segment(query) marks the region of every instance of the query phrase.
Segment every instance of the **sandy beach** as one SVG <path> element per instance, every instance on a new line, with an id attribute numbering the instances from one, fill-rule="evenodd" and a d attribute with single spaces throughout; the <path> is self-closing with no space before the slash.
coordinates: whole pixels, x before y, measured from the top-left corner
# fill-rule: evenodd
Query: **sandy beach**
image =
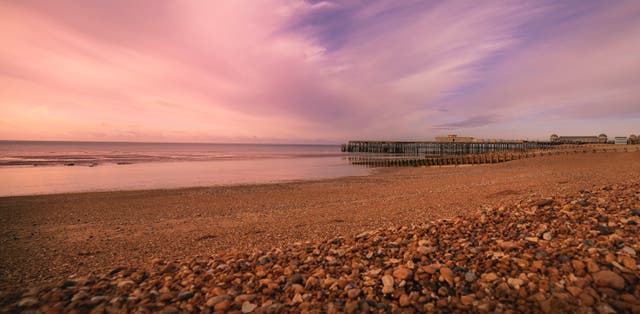
<path id="1" fill-rule="evenodd" d="M 624 153 L 593 153 L 527 159 L 492 165 L 420 168 L 396 168 L 382 169 L 369 176 L 289 183 L 167 190 L 132 191 L 49 195 L 0 198 L 0 225 L 1 233 L 0 287 L 4 290 L 40 285 L 94 273 L 105 273 L 117 267 L 137 267 L 157 258 L 170 260 L 193 256 L 206 256 L 235 249 L 268 248 L 297 242 L 331 238 L 339 235 L 351 237 L 364 231 L 386 226 L 409 226 L 462 214 L 474 213 L 484 208 L 500 206 L 518 199 L 551 197 L 558 194 L 573 193 L 596 186 L 637 182 L 640 171 L 640 152 Z"/>

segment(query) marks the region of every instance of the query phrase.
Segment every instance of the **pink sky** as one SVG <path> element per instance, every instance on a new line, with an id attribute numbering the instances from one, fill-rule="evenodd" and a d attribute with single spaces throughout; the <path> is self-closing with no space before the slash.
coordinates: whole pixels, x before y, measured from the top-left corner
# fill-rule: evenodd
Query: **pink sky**
<path id="1" fill-rule="evenodd" d="M 550 133 L 623 136 L 640 132 L 640 1 L 442 1 L 319 1 L 240 0 L 232 1 L 0 1 L 0 131 L 0 139 L 49 140 L 339 143 L 349 139 L 429 139 L 438 135 L 455 133 L 480 137 L 545 139 Z"/>

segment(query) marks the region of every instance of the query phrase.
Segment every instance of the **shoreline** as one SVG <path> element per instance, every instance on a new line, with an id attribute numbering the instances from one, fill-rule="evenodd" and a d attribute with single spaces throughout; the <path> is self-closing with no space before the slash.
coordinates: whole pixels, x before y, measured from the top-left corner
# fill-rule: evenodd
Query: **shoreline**
<path id="1" fill-rule="evenodd" d="M 205 161 L 164 162 L 144 163 L 125 165 L 107 165 L 96 167 L 66 166 L 38 167 L 0 167 L 0 176 L 5 178 L 0 184 L 0 196 L 48 195 L 66 193 L 132 191 L 133 190 L 172 189 L 180 188 L 220 186 L 242 184 L 256 184 L 341 177 L 367 174 L 369 169 L 352 165 L 340 157 L 310 157 L 308 158 L 276 158 Z"/>
<path id="2" fill-rule="evenodd" d="M 117 190 L 101 190 L 85 191 L 67 192 L 55 193 L 35 194 L 13 195 L 0 195 L 0 200 L 4 199 L 13 198 L 47 197 L 50 196 L 77 196 L 89 194 L 94 194 L 133 193 L 162 193 L 187 192 L 190 190 L 203 190 L 221 188 L 246 188 L 275 185 L 284 185 L 300 183 L 308 183 L 328 181 L 344 179 L 370 176 L 375 174 L 379 171 L 392 171 L 398 168 L 371 168 L 369 174 L 359 175 L 350 175 L 337 177 L 325 178 L 296 179 L 288 180 L 277 180 L 269 182 L 249 183 L 240 183 L 220 184 L 196 186 L 165 188 L 135 189 Z M 466 165 L 460 165 L 459 167 L 468 166 Z"/>
<path id="3" fill-rule="evenodd" d="M 88 274 L 107 272 L 118 266 L 137 267 L 155 258 L 170 260 L 199 255 L 203 256 L 235 249 L 266 249 L 275 246 L 321 239 L 328 239 L 338 235 L 352 237 L 363 231 L 392 226 L 408 226 L 475 212 L 487 207 L 503 206 L 523 197 L 544 197 L 577 192 L 595 185 L 618 184 L 635 180 L 640 172 L 640 152 L 541 157 L 498 164 L 463 167 L 381 169 L 378 173 L 362 176 L 280 183 L 187 188 L 0 197 L 0 220 L 2 255 L 6 257 L 0 261 L 0 290 L 13 289 L 16 285 L 30 287 Z"/>

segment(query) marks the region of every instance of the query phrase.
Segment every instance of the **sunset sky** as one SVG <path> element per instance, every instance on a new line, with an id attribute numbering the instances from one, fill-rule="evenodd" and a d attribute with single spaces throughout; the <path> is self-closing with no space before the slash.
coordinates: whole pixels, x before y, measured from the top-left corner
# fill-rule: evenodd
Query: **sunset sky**
<path id="1" fill-rule="evenodd" d="M 479 137 L 545 139 L 552 133 L 574 135 L 606 133 L 611 137 L 640 133 L 640 1 L 323 1 L 235 0 L 231 1 L 93 0 L 51 1 L 7 0 L 0 4 L 0 139 L 33 140 L 326 143 L 339 143 L 349 139 L 428 139 L 450 133 Z"/>

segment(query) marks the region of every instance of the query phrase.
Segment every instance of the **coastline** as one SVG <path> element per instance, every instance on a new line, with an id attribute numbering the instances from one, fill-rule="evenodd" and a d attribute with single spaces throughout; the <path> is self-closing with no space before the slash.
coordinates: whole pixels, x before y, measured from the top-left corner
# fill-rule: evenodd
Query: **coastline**
<path id="1" fill-rule="evenodd" d="M 636 181 L 640 168 L 640 152 L 555 156 L 522 160 L 499 164 L 465 167 L 384 169 L 368 176 L 295 182 L 155 190 L 79 193 L 6 197 L 0 198 L 0 226 L 2 233 L 1 290 L 45 284 L 91 273 L 105 273 L 118 266 L 137 267 L 155 258 L 170 260 L 199 255 L 204 256 L 236 249 L 266 249 L 298 242 L 330 238 L 340 235 L 351 237 L 363 231 L 392 226 L 408 226 L 475 212 L 487 207 L 502 206 L 517 199 L 546 197 L 575 192 L 598 185 L 617 184 Z"/>
<path id="2" fill-rule="evenodd" d="M 0 184 L 0 196 L 41 195 L 68 193 L 99 192 L 103 191 L 110 192 L 140 190 L 220 186 L 240 184 L 256 184 L 330 178 L 359 175 L 365 175 L 369 172 L 368 168 L 352 165 L 342 157 L 317 157 L 266 158 L 207 161 L 150 162 L 124 165 L 103 165 L 95 167 L 73 166 L 23 167 L 0 167 L 0 177 L 4 177 Z"/>

